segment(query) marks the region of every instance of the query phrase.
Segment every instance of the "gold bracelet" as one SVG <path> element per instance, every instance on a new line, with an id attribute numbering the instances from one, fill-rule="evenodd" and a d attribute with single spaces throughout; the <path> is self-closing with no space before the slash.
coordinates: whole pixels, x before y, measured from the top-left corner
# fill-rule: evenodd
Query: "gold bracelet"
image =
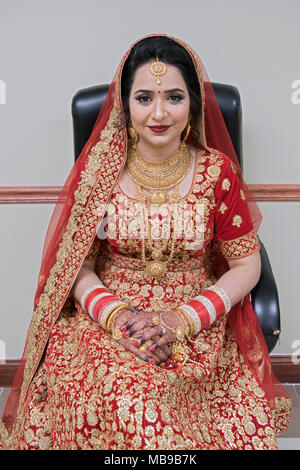
<path id="1" fill-rule="evenodd" d="M 104 329 L 110 333 L 111 331 L 111 325 L 113 318 L 118 312 L 119 311 L 123 309 L 129 309 L 129 307 L 125 304 L 121 304 L 123 305 L 119 305 L 112 309 L 107 316 L 104 323 Z"/>
<path id="2" fill-rule="evenodd" d="M 180 307 L 176 308 L 175 307 L 175 311 L 182 317 L 180 318 L 184 317 L 187 321 L 188 320 L 190 326 L 189 333 L 189 337 L 192 337 L 194 334 L 195 329 L 195 325 L 192 319 L 187 315 L 185 311 L 180 309 Z"/>
<path id="3" fill-rule="evenodd" d="M 188 337 L 190 329 L 187 326 L 186 328 L 179 326 L 174 329 L 172 328 L 164 322 L 161 318 L 157 316 L 158 317 L 153 317 L 153 325 L 156 326 L 162 326 L 166 328 L 174 334 L 175 334 L 177 340 L 181 342 L 184 341 L 185 338 Z"/>

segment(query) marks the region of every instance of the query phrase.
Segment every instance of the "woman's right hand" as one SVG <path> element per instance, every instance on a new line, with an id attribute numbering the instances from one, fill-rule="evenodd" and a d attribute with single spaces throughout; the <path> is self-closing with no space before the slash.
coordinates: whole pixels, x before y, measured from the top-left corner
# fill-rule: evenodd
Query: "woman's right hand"
<path id="1" fill-rule="evenodd" d="M 152 344 L 158 344 L 162 337 L 163 330 L 161 326 L 157 325 L 153 325 L 153 318 L 156 314 L 156 312 L 151 312 L 141 311 L 137 314 L 128 309 L 121 309 L 116 316 L 114 326 L 114 333 L 113 335 L 117 342 L 122 345 L 144 361 L 148 362 L 153 365 L 156 364 L 162 367 L 167 363 L 171 356 L 171 352 L 169 347 L 167 344 L 163 344 L 151 351 L 147 348 Z"/>

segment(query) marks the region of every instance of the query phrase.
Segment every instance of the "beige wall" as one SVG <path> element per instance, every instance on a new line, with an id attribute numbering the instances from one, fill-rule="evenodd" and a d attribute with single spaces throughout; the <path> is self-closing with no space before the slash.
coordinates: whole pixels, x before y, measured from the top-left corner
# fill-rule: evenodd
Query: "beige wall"
<path id="1" fill-rule="evenodd" d="M 135 39 L 152 32 L 166 32 L 186 40 L 201 56 L 212 80 L 235 84 L 240 90 L 243 99 L 245 176 L 248 183 L 299 183 L 299 137 L 300 105 L 291 84 L 300 79 L 299 64 L 299 44 L 300 0 L 152 0 L 146 3 L 139 0 L 48 0 L 0 0 L 0 154 L 1 162 L 0 185 L 63 185 L 73 162 L 72 124 L 70 110 L 72 96 L 78 89 L 110 81 L 124 52 Z M 1 205 L 1 235 L 0 360 L 5 348 L 8 359 L 20 357 L 32 312 L 33 299 L 44 237 L 52 211 L 53 205 Z M 274 353 L 291 354 L 296 340 L 300 341 L 298 272 L 299 260 L 299 203 L 259 203 L 264 216 L 260 234 L 267 248 L 278 285 L 282 314 L 282 336 Z"/>

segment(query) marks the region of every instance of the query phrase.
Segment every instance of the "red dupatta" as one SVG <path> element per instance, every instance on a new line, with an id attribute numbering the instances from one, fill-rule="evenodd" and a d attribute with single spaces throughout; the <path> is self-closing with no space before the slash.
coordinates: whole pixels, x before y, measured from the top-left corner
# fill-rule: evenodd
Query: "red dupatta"
<path id="1" fill-rule="evenodd" d="M 112 81 L 104 103 L 99 114 L 90 137 L 73 167 L 61 191 L 50 220 L 44 243 L 38 282 L 34 298 L 34 311 L 23 354 L 4 412 L 0 429 L 2 439 L 8 442 L 15 418 L 20 413 L 29 386 L 42 359 L 50 333 L 62 309 L 71 309 L 74 302 L 70 293 L 73 284 L 92 243 L 103 218 L 112 192 L 126 161 L 127 141 L 127 133 L 121 98 L 121 77 L 124 64 L 133 46 L 142 39 L 151 36 L 166 36 L 176 41 L 187 50 L 193 60 L 199 79 L 202 101 L 202 111 L 197 124 L 200 136 L 197 143 L 208 150 L 217 149 L 230 157 L 237 170 L 248 204 L 255 230 L 258 230 L 262 218 L 260 211 L 243 179 L 240 167 L 219 106 L 210 82 L 200 58 L 186 43 L 165 34 L 146 36 L 135 42 L 124 55 Z M 279 385 L 273 375 L 269 356 L 262 332 L 248 295 L 245 299 L 234 306 L 229 315 L 229 322 L 246 362 L 251 368 L 266 393 L 272 408 L 275 408 L 275 397 L 274 384 Z M 227 262 L 218 251 L 216 246 L 215 259 L 217 272 L 220 277 L 228 268 Z M 277 391 L 279 396 L 287 395 L 281 385 Z"/>

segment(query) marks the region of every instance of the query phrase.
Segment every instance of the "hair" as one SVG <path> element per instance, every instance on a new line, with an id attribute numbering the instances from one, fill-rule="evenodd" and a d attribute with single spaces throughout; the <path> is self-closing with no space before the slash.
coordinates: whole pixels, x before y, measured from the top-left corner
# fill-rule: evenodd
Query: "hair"
<path id="1" fill-rule="evenodd" d="M 141 66 L 146 63 L 157 58 L 167 64 L 175 66 L 180 70 L 188 90 L 190 99 L 190 103 L 191 123 L 200 115 L 202 103 L 201 98 L 201 93 L 198 76 L 192 59 L 189 53 L 178 43 L 173 39 L 163 36 L 157 36 L 144 38 L 133 46 L 125 62 L 122 73 L 121 82 L 121 88 L 122 102 L 126 125 L 128 125 L 130 119 L 129 98 L 136 70 Z"/>

